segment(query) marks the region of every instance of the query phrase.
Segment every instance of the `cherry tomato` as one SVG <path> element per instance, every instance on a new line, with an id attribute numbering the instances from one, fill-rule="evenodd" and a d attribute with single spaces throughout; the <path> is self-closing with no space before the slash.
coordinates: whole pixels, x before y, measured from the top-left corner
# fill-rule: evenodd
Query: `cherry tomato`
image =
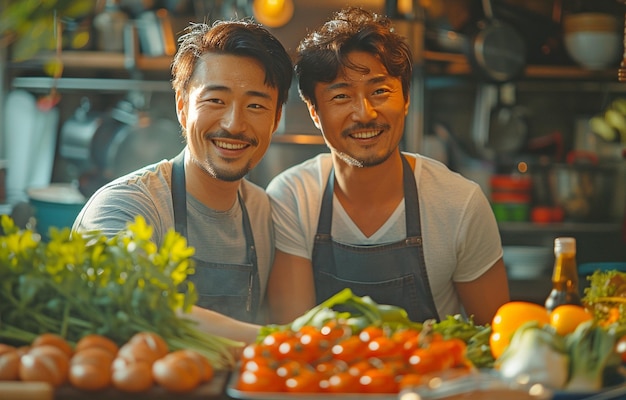
<path id="1" fill-rule="evenodd" d="M 363 372 L 368 370 L 372 368 L 372 364 L 370 364 L 369 360 L 361 360 L 354 363 L 350 364 L 348 368 L 348 372 L 356 376 L 360 376 L 364 373 Z"/>
<path id="2" fill-rule="evenodd" d="M 435 341 L 430 343 L 427 350 L 435 355 L 442 365 L 441 369 L 447 369 L 464 362 L 464 355 L 465 343 L 459 339 L 460 343 L 456 341 L 450 340 Z"/>
<path id="3" fill-rule="evenodd" d="M 363 357 L 363 353 L 367 345 L 357 336 L 351 336 L 347 338 L 340 341 L 331 348 L 332 353 L 334 358 L 340 360 L 345 361 L 349 363 L 353 362 Z"/>
<path id="4" fill-rule="evenodd" d="M 377 326 L 367 326 L 359 332 L 359 338 L 364 342 L 369 342 L 375 338 L 378 338 L 384 336 L 384 332 L 382 328 Z"/>
<path id="5" fill-rule="evenodd" d="M 318 373 L 322 375 L 327 377 L 339 372 L 348 370 L 348 366 L 345 362 L 338 360 L 329 360 L 325 361 L 322 361 L 315 364 L 315 368 Z"/>
<path id="6" fill-rule="evenodd" d="M 398 386 L 395 373 L 391 369 L 385 368 L 377 369 L 379 368 L 373 368 L 364 372 L 359 379 L 359 382 L 363 392 L 370 393 L 398 393 Z"/>
<path id="7" fill-rule="evenodd" d="M 267 348 L 263 344 L 259 343 L 251 343 L 244 347 L 241 354 L 241 359 L 243 360 L 254 359 L 260 357 L 264 357 L 266 358 L 271 356 Z"/>
<path id="8" fill-rule="evenodd" d="M 351 336 L 351 328 L 342 323 L 338 321 L 333 320 L 324 324 L 320 330 L 320 333 L 331 343 L 346 337 Z"/>
<path id="9" fill-rule="evenodd" d="M 326 351 L 331 347 L 329 342 L 318 330 L 313 332 L 307 332 L 300 335 L 298 339 L 301 346 L 301 358 L 310 363 L 319 360 Z"/>
<path id="10" fill-rule="evenodd" d="M 360 388 L 359 377 L 356 376 L 346 371 L 342 372 L 339 372 L 329 377 L 327 381 L 323 384 L 323 388 L 328 392 L 333 393 L 358 393 Z"/>
<path id="11" fill-rule="evenodd" d="M 425 383 L 425 379 L 424 379 L 423 375 L 415 373 L 408 373 L 403 375 L 402 375 L 398 383 L 399 390 L 408 389 L 406 388 L 416 387 L 421 385 Z"/>
<path id="12" fill-rule="evenodd" d="M 436 354 L 424 348 L 417 348 L 412 354 L 409 358 L 408 362 L 412 371 L 419 374 L 426 374 L 442 370 L 444 366 L 441 359 L 440 361 Z"/>
<path id="13" fill-rule="evenodd" d="M 241 373 L 237 385 L 238 389 L 243 391 L 258 392 L 278 392 L 283 391 L 284 387 L 283 379 L 279 377 L 273 369 L 267 368 L 261 368 L 257 371 L 246 370 Z"/>
<path id="14" fill-rule="evenodd" d="M 295 360 L 289 360 L 280 365 L 276 370 L 276 374 L 282 378 L 285 379 L 298 375 L 307 368 L 300 362 Z"/>
<path id="15" fill-rule="evenodd" d="M 382 359 L 398 357 L 399 359 L 403 354 L 403 349 L 401 346 L 401 344 L 387 337 L 383 336 L 379 336 L 374 338 L 367 343 L 366 357 L 374 357 Z"/>
<path id="16" fill-rule="evenodd" d="M 321 380 L 321 376 L 312 371 L 306 369 L 302 369 L 300 373 L 291 377 L 287 379 L 285 383 L 286 392 L 311 393 L 321 392 L 322 388 L 320 385 Z"/>
<path id="17" fill-rule="evenodd" d="M 276 331 L 268 335 L 263 339 L 262 343 L 265 348 L 270 356 L 276 359 L 284 358 L 279 351 L 280 345 L 289 339 L 293 337 L 294 334 L 290 331 Z"/>

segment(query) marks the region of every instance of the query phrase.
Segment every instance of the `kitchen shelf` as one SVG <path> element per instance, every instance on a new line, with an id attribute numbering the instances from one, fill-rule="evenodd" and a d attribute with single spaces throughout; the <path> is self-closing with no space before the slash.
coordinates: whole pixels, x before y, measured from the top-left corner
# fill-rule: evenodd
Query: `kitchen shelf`
<path id="1" fill-rule="evenodd" d="M 134 69 L 142 71 L 169 71 L 172 60 L 172 56 L 147 56 L 139 54 L 116 52 L 90 51 L 63 51 L 60 57 L 65 69 L 74 69 L 76 68 L 92 70 L 115 70 Z M 28 61 L 20 62 L 14 62 L 11 64 L 12 68 L 23 69 L 41 68 L 47 62 L 55 58 L 55 53 L 51 52 L 42 52 Z"/>
<path id="2" fill-rule="evenodd" d="M 33 91 L 48 91 L 54 84 L 59 91 L 69 91 L 96 90 L 104 92 L 125 92 L 131 90 L 135 90 L 151 92 L 172 92 L 171 82 L 165 80 L 153 81 L 134 79 L 82 78 L 60 78 L 55 82 L 55 78 L 43 77 L 17 77 L 12 80 L 11 84 L 13 88 L 27 89 Z"/>
<path id="3" fill-rule="evenodd" d="M 541 224 L 529 222 L 500 222 L 498 225 L 501 232 L 515 233 L 536 232 L 560 232 L 583 233 L 609 233 L 620 232 L 623 226 L 619 223 L 581 223 L 573 222 L 553 223 Z"/>
<path id="4" fill-rule="evenodd" d="M 613 81 L 618 85 L 618 69 L 614 68 L 598 71 L 589 70 L 575 65 L 528 65 L 525 69 L 521 79 L 575 80 L 599 82 L 608 82 Z M 441 75 L 446 76 L 464 76 L 472 74 L 472 67 L 464 54 L 458 53 L 448 53 L 424 50 L 424 59 L 426 71 L 435 76 Z M 622 90 L 626 90 L 624 84 L 619 84 Z"/>

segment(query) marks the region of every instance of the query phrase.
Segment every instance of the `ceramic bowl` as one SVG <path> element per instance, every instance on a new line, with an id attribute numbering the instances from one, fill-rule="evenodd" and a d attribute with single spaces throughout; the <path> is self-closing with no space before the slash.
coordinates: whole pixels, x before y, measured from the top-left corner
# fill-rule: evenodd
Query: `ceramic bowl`
<path id="1" fill-rule="evenodd" d="M 541 277 L 548 276 L 554 261 L 553 249 L 547 246 L 503 246 L 503 257 L 508 276 L 517 279 L 533 279 Z"/>
<path id="2" fill-rule="evenodd" d="M 585 68 L 593 70 L 598 70 L 613 66 L 616 66 L 623 52 L 623 25 L 618 18 L 612 15 L 600 13 L 581 13 L 566 15 L 563 20 L 563 34 L 565 47 L 569 55 L 576 63 Z"/>

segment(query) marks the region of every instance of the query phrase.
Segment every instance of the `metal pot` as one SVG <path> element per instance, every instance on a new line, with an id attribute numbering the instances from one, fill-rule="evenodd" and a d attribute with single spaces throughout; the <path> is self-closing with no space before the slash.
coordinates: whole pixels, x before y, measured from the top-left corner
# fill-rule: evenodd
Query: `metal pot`
<path id="1" fill-rule="evenodd" d="M 474 36 L 469 56 L 470 62 L 482 77 L 488 81 L 495 82 L 507 82 L 521 75 L 526 64 L 526 46 L 524 40 L 516 29 L 507 23 L 493 16 L 490 0 L 482 0 L 483 8 L 486 19 L 479 22 L 478 31 Z"/>
<path id="2" fill-rule="evenodd" d="M 534 200 L 536 204 L 553 206 L 562 208 L 566 222 L 602 222 L 610 220 L 613 207 L 617 175 L 616 166 L 599 164 L 594 153 L 572 152 L 568 154 L 567 163 L 561 163 L 536 167 L 533 174 Z"/>

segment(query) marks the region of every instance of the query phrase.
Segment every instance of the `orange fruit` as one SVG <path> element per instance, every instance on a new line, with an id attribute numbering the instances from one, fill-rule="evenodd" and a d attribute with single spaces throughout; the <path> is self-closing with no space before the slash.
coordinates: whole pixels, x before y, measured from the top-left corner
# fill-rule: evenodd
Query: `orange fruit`
<path id="1" fill-rule="evenodd" d="M 583 307 L 578 305 L 571 305 L 561 305 L 555 308 L 550 314 L 550 324 L 555 330 L 557 334 L 564 336 L 574 331 L 580 323 L 594 319 L 593 318 L 593 314 L 588 311 Z"/>

